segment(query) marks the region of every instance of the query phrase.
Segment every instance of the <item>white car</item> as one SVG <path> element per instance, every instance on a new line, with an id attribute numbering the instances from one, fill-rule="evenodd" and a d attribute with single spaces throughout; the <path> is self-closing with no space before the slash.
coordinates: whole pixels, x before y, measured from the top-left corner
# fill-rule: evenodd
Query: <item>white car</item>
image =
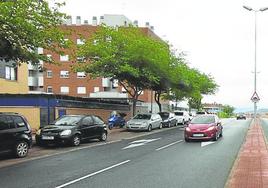
<path id="1" fill-rule="evenodd" d="M 191 119 L 189 113 L 186 111 L 174 111 L 175 117 L 177 119 L 177 123 L 180 124 L 184 125 L 185 123 L 190 121 Z"/>
<path id="2" fill-rule="evenodd" d="M 146 130 L 150 132 L 153 129 L 157 128 L 161 129 L 162 127 L 162 119 L 160 115 L 158 114 L 137 114 L 137 115 L 132 118 L 132 119 L 128 121 L 126 126 L 127 130 Z"/>

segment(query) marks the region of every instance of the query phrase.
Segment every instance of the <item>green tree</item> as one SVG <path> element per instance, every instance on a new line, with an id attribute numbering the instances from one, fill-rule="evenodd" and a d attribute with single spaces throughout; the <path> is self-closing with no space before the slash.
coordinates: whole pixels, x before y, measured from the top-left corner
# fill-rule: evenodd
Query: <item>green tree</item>
<path id="1" fill-rule="evenodd" d="M 56 3 L 53 8 L 50 8 L 47 2 L 42 0 L 7 0 L 5 1 L 0 1 L 0 60 L 8 61 L 12 60 L 18 63 L 26 63 L 31 62 L 35 64 L 39 63 L 39 60 L 43 60 L 47 62 L 55 62 L 54 60 L 44 55 L 37 53 L 37 48 L 40 47 L 59 54 L 63 52 L 63 48 L 68 46 L 67 42 L 64 40 L 66 34 L 60 31 L 58 27 L 62 22 L 65 17 L 65 15 L 59 12 L 59 8 L 64 4 Z"/>
<path id="2" fill-rule="evenodd" d="M 224 105 L 222 110 L 219 114 L 220 117 L 224 118 L 228 118 L 233 116 L 233 113 L 235 109 L 233 106 L 228 105 Z"/>
<path id="3" fill-rule="evenodd" d="M 87 72 L 92 78 L 101 77 L 107 77 L 118 80 L 121 86 L 124 87 L 127 92 L 131 97 L 133 102 L 133 115 L 136 111 L 136 105 L 138 98 L 143 90 L 151 88 L 152 84 L 159 82 L 160 78 L 158 74 L 155 74 L 166 64 L 168 64 L 169 58 L 169 54 L 168 47 L 163 42 L 158 39 L 154 39 L 142 33 L 138 28 L 132 27 L 113 28 L 104 26 L 102 26 L 91 38 L 87 40 L 85 44 L 80 47 L 76 56 L 85 57 L 85 62 L 80 62 L 73 69 Z"/>

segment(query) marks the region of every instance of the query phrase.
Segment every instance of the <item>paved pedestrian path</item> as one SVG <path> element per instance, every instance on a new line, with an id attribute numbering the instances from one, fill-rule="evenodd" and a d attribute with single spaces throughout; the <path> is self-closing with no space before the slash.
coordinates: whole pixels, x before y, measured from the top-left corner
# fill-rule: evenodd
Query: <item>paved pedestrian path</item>
<path id="1" fill-rule="evenodd" d="M 260 122 L 261 121 L 257 119 L 255 123 L 253 119 L 253 121 L 246 136 L 245 141 L 243 145 L 240 150 L 238 157 L 234 165 L 228 182 L 226 187 L 229 188 L 268 188 L 268 152 L 265 139 L 264 133 L 261 126 Z"/>

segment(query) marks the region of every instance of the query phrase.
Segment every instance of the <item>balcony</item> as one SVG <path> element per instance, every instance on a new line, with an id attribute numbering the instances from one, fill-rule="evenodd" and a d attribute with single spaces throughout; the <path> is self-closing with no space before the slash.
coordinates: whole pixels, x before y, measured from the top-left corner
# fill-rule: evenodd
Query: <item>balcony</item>
<path id="1" fill-rule="evenodd" d="M 38 77 L 28 77 L 28 86 L 38 86 Z"/>
<path id="2" fill-rule="evenodd" d="M 42 76 L 38 76 L 40 77 L 28 77 L 28 86 L 32 86 L 37 87 L 44 86 L 44 80 Z"/>

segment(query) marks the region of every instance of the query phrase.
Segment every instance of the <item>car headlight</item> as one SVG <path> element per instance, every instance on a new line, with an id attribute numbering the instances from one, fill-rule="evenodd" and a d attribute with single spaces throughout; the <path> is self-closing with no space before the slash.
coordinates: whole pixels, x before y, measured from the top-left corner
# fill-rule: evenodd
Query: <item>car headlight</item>
<path id="1" fill-rule="evenodd" d="M 187 127 L 185 129 L 187 132 L 191 132 L 191 129 L 188 127 Z"/>
<path id="2" fill-rule="evenodd" d="M 36 130 L 36 135 L 40 135 L 41 131 L 41 130 L 40 128 L 37 132 Z"/>
<path id="3" fill-rule="evenodd" d="M 211 128 L 210 126 L 207 130 L 207 131 L 211 131 L 215 129 L 215 127 L 213 125 Z"/>
<path id="4" fill-rule="evenodd" d="M 147 124 L 148 123 L 144 122 L 140 125 L 143 127 L 147 126 Z"/>
<path id="5" fill-rule="evenodd" d="M 69 130 L 65 130 L 61 132 L 60 135 L 61 136 L 67 136 L 71 135 L 71 132 L 73 131 Z"/>

